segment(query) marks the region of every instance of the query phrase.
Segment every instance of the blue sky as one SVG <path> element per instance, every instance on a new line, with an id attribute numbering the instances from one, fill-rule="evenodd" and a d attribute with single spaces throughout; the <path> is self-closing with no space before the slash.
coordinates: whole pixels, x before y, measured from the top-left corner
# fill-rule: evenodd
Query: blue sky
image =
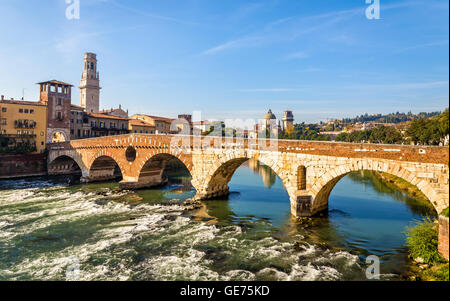
<path id="1" fill-rule="evenodd" d="M 232 0 L 166 0 L 162 1 L 114 0 L 81 0 L 80 20 L 66 20 L 66 0 L 0 0 L 0 11 L 3 25 L 0 31 L 0 94 L 20 99 L 25 88 L 25 100 L 38 100 L 37 82 L 53 79 L 69 82 L 75 86 L 71 102 L 79 105 L 79 86 L 84 52 L 95 52 L 98 56 L 102 90 L 101 108 L 109 108 L 121 104 L 132 113 L 140 112 L 171 117 L 200 110 L 205 119 L 260 118 L 270 107 L 279 118 L 284 110 L 293 110 L 297 121 L 312 122 L 329 118 L 350 117 L 365 113 L 413 112 L 443 110 L 449 102 L 449 2 L 438 0 L 381 1 L 381 20 L 367 20 L 365 0 L 272 0 L 254 1 Z"/>

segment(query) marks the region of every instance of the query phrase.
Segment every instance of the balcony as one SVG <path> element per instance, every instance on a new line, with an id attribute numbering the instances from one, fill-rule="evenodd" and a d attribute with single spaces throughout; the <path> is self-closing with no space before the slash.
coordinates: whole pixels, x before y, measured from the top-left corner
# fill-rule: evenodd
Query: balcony
<path id="1" fill-rule="evenodd" d="M 26 122 L 22 122 L 17 120 L 15 121 L 14 122 L 14 128 L 17 129 L 35 129 L 37 125 L 37 123 L 33 121 Z"/>
<path id="2" fill-rule="evenodd" d="M 0 134 L 0 137 L 5 138 L 23 139 L 34 139 L 38 136 L 35 134 Z"/>

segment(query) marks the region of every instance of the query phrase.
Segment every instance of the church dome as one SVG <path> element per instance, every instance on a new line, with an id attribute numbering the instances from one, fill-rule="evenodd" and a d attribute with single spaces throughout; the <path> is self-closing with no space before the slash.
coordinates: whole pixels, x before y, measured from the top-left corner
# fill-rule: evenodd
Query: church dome
<path id="1" fill-rule="evenodd" d="M 276 119 L 276 116 L 272 113 L 273 112 L 269 109 L 268 113 L 264 116 L 264 119 L 267 120 Z"/>

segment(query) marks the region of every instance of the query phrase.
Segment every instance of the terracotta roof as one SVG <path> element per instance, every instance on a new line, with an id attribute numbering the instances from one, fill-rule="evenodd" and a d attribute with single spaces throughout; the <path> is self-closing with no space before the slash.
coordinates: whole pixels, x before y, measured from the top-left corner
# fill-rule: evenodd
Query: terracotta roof
<path id="1" fill-rule="evenodd" d="M 47 105 L 37 102 L 30 101 L 14 100 L 0 100 L 0 103 L 11 104 L 27 105 L 40 106 L 45 106 Z"/>
<path id="2" fill-rule="evenodd" d="M 130 125 L 141 126 L 154 127 L 154 126 L 144 121 L 135 119 L 130 119 L 129 122 Z"/>
<path id="3" fill-rule="evenodd" d="M 164 121 L 170 123 L 172 123 L 173 120 L 176 120 L 174 119 L 169 118 L 154 116 L 142 114 L 137 114 L 133 116 L 145 116 L 153 119 L 159 121 Z"/>
<path id="4" fill-rule="evenodd" d="M 71 108 L 79 109 L 84 110 L 84 107 L 79 106 L 72 104 L 71 103 Z"/>
<path id="5" fill-rule="evenodd" d="M 73 87 L 73 85 L 60 81 L 54 80 L 50 80 L 52 81 L 48 81 L 37 83 L 38 84 L 50 83 L 60 85 L 68 86 Z"/>
<path id="6" fill-rule="evenodd" d="M 99 118 L 109 119 L 124 120 L 129 121 L 129 119 L 127 118 L 123 118 L 110 115 L 108 115 L 97 113 L 88 113 L 86 114 L 90 117 Z"/>

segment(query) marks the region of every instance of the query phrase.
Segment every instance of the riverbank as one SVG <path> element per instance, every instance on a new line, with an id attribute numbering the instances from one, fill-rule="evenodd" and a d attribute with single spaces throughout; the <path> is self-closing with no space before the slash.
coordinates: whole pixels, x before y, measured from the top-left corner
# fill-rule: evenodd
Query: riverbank
<path id="1" fill-rule="evenodd" d="M 438 245 L 439 243 L 439 216 L 435 219 L 425 220 L 419 223 L 414 227 L 408 229 L 408 244 L 410 255 L 409 257 L 411 261 L 410 266 L 410 273 L 409 280 L 414 281 L 449 281 L 449 263 L 439 255 Z M 375 177 L 385 183 L 385 185 L 393 189 L 396 189 L 416 200 L 421 205 L 434 210 L 434 208 L 427 198 L 417 187 L 402 179 L 386 173 L 378 172 L 374 172 Z"/>
<path id="2" fill-rule="evenodd" d="M 422 205 L 426 207 L 432 208 L 434 210 L 433 206 L 425 195 L 415 186 L 404 180 L 393 175 L 381 172 L 374 172 L 374 175 L 380 180 L 384 182 L 386 186 L 390 187 L 390 188 L 398 190 L 413 198 Z"/>

